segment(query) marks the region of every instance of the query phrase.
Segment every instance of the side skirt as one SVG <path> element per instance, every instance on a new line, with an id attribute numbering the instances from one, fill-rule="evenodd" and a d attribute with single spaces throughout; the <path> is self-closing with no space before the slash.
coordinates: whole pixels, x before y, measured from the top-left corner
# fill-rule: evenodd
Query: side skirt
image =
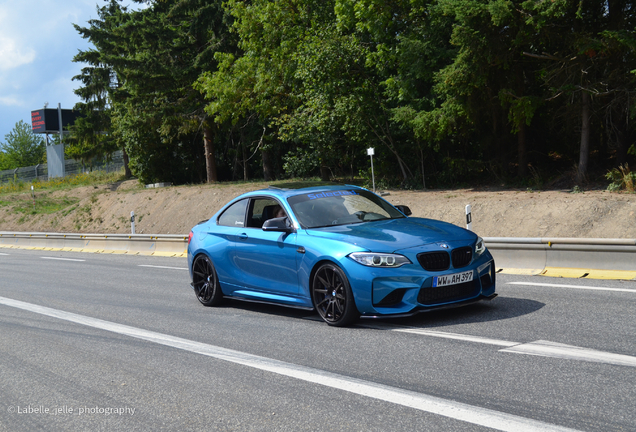
<path id="1" fill-rule="evenodd" d="M 307 307 L 303 306 L 286 304 L 282 303 L 275 302 L 263 300 L 254 299 L 241 297 L 228 296 L 224 296 L 224 298 L 241 301 L 243 302 L 263 304 L 276 306 L 280 306 L 289 308 L 309 311 L 313 311 L 315 309 L 312 307 Z"/>

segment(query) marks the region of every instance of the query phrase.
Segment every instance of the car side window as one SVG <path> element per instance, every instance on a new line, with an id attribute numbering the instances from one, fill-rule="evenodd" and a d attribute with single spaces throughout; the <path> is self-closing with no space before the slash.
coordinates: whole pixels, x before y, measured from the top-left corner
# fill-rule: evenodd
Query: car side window
<path id="1" fill-rule="evenodd" d="M 286 216 L 285 212 L 276 200 L 269 198 L 257 198 L 252 200 L 252 204 L 248 216 L 248 227 L 261 228 L 264 222 L 269 219 Z"/>
<path id="2" fill-rule="evenodd" d="M 218 224 L 223 226 L 236 227 L 244 227 L 245 216 L 248 199 L 244 199 L 237 202 L 228 207 L 221 215 L 218 219 Z"/>

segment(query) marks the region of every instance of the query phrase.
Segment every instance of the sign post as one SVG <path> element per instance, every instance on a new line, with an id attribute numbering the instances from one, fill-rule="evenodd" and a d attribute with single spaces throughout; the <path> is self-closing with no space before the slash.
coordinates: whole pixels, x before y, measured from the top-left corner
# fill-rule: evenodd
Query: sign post
<path id="1" fill-rule="evenodd" d="M 59 129 L 60 143 L 63 143 L 63 131 L 62 114 L 61 103 L 58 103 L 58 121 Z"/>
<path id="2" fill-rule="evenodd" d="M 79 112 L 68 109 L 62 109 L 59 102 L 57 109 L 51 109 L 47 108 L 48 104 L 42 109 L 31 111 L 32 132 L 46 134 L 47 146 L 46 145 L 47 156 L 48 178 L 61 177 L 65 177 L 65 164 L 63 138 L 64 133 L 68 133 L 68 127 L 74 124 L 76 119 L 81 116 Z M 49 145 L 48 134 L 59 134 L 60 138 L 60 143 L 56 145 Z"/>
<path id="3" fill-rule="evenodd" d="M 374 148 L 368 148 L 367 151 L 367 155 L 369 155 L 371 160 L 372 179 L 373 189 L 374 194 L 375 192 L 375 186 L 374 173 L 373 162 Z"/>

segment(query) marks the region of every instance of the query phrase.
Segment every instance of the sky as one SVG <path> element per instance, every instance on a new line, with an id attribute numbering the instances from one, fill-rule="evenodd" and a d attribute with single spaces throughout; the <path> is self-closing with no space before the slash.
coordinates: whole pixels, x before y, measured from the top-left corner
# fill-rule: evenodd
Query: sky
<path id="1" fill-rule="evenodd" d="M 86 27 L 88 20 L 98 18 L 97 9 L 107 3 L 103 0 L 0 0 L 0 142 L 5 143 L 7 134 L 11 132 L 20 119 L 31 125 L 30 111 L 43 108 L 46 101 L 50 108 L 57 108 L 59 102 L 63 108 L 71 109 L 80 100 L 73 91 L 80 86 L 80 82 L 71 79 L 79 74 L 84 64 L 72 62 L 73 57 L 81 50 L 87 50 L 92 46 L 78 34 L 72 23 Z M 123 5 L 138 8 L 136 3 L 123 1 Z"/>

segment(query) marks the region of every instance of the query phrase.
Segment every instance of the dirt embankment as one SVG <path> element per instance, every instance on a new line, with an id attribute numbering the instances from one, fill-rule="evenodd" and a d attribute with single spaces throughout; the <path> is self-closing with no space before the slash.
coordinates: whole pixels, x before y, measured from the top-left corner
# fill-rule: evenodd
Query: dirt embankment
<path id="1" fill-rule="evenodd" d="M 414 216 L 440 219 L 465 227 L 465 205 L 472 204 L 473 230 L 482 236 L 495 237 L 533 237 L 636 238 L 636 195 L 593 191 L 574 193 L 567 191 L 473 190 L 406 191 L 389 191 L 385 198 L 392 203 L 409 205 Z M 155 189 L 141 189 L 134 180 L 117 184 L 36 194 L 36 202 L 45 201 L 58 205 L 59 209 L 49 214 L 31 214 L 27 211 L 17 211 L 15 207 L 32 201 L 29 193 L 2 198 L 0 209 L 0 231 L 72 232 L 89 233 L 130 233 L 130 211 L 136 212 L 136 233 L 155 234 L 187 234 L 190 228 L 198 222 L 211 217 L 223 204 L 243 192 L 264 187 L 264 183 L 184 186 Z"/>

